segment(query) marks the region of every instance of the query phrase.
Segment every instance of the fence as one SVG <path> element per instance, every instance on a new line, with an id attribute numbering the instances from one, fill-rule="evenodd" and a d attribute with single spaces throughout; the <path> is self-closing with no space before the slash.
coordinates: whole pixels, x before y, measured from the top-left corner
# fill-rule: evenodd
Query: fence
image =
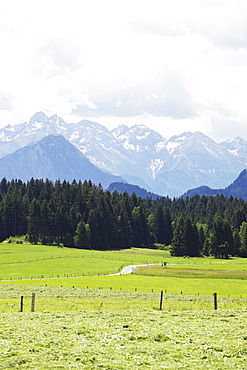
<path id="1" fill-rule="evenodd" d="M 228 309 L 246 309 L 247 300 L 242 298 L 217 297 L 216 292 L 211 296 L 188 295 L 167 293 L 163 291 L 159 292 L 138 292 L 137 288 L 133 291 L 129 291 L 98 288 L 98 289 L 65 288 L 61 287 L 57 288 L 49 287 L 33 287 L 13 286 L 11 287 L 6 285 L 5 288 L 0 290 L 1 295 L 0 300 L 0 312 L 59 312 L 72 311 L 95 310 L 158 310 L 156 311 L 165 310 L 169 311 L 174 310 L 180 311 L 189 310 L 205 310 Z"/>

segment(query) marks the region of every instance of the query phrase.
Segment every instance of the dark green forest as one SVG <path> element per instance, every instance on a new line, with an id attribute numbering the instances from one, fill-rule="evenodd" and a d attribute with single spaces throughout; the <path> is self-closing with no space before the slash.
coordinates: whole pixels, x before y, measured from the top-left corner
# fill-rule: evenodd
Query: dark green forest
<path id="1" fill-rule="evenodd" d="M 192 256 L 211 255 L 217 258 L 227 258 L 231 256 L 238 256 L 247 257 L 247 203 L 240 199 L 221 195 L 211 196 L 195 196 L 184 199 L 172 199 L 165 197 L 154 200 L 150 198 L 143 199 L 134 193 L 129 196 L 127 192 L 121 194 L 104 190 L 101 185 L 95 185 L 90 181 L 84 181 L 62 182 L 58 180 L 54 183 L 46 179 L 32 179 L 26 183 L 19 180 L 7 181 L 4 177 L 0 183 L 0 240 L 3 241 L 11 236 L 25 235 L 31 243 L 54 244 L 80 248 L 103 250 L 110 250 L 128 248 L 132 246 L 147 247 L 160 247 L 169 246 L 171 254 L 177 256 Z"/>

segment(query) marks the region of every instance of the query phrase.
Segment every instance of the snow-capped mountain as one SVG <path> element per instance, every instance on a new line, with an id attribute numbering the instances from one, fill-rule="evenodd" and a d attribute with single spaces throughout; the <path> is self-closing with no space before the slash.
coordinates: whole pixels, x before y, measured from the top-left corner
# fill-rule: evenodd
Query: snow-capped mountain
<path id="1" fill-rule="evenodd" d="M 85 120 L 75 123 L 68 124 L 56 115 L 49 117 L 39 111 L 27 122 L 0 129 L 0 158 L 5 156 L 29 144 L 34 143 L 51 134 L 61 135 L 78 149 L 95 165 L 101 169 L 117 176 L 121 176 L 129 182 L 158 194 L 172 196 L 178 196 L 184 193 L 189 189 L 204 185 L 214 188 L 223 188 L 229 185 L 247 165 L 247 142 L 240 138 L 218 144 L 203 134 L 198 132 L 194 133 L 188 132 L 166 139 L 156 132 L 142 125 L 135 125 L 130 128 L 124 125 L 119 126 L 111 131 L 98 123 Z"/>
<path id="2" fill-rule="evenodd" d="M 8 180 L 15 179 L 20 179 L 24 181 L 28 181 L 32 178 L 47 178 L 52 181 L 59 180 L 63 181 L 64 180 L 72 182 L 74 180 L 90 180 L 96 184 L 100 183 L 105 187 L 109 186 L 112 182 L 119 181 L 124 181 L 123 178 L 106 173 L 102 171 L 96 166 L 90 162 L 88 158 L 81 153 L 75 146 L 70 143 L 61 135 L 49 135 L 37 142 L 26 146 L 0 159 L 0 178 L 6 177 Z"/>
<path id="3" fill-rule="evenodd" d="M 238 158 L 241 162 L 245 163 L 246 168 L 247 166 L 247 141 L 239 137 L 235 137 L 237 138 L 229 140 L 223 142 L 220 144 L 223 149 L 225 149 L 233 155 L 233 156 Z"/>
<path id="4" fill-rule="evenodd" d="M 224 187 L 234 180 L 239 173 L 246 165 L 238 158 L 202 133 L 198 132 L 193 133 L 187 132 L 181 135 L 173 137 L 165 142 L 166 148 L 169 153 L 169 160 L 158 173 L 153 186 L 156 193 L 161 189 L 161 183 L 165 187 L 168 194 L 175 188 L 181 195 L 183 187 L 189 189 L 193 187 L 192 184 L 205 185 L 212 187 Z M 159 188 L 155 188 L 158 184 Z"/>

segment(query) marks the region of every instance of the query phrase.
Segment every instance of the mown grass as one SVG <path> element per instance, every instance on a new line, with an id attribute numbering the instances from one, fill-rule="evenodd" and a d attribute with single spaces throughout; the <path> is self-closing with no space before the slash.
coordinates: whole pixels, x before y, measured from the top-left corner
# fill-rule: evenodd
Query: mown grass
<path id="1" fill-rule="evenodd" d="M 85 310 L 98 310 L 102 311 L 109 310 L 113 311 L 132 310 L 160 310 L 160 292 L 148 292 L 106 289 L 78 288 L 38 286 L 10 284 L 6 285 L 0 285 L 0 312 L 4 313 L 13 312 L 17 312 L 20 310 L 21 296 L 23 297 L 23 311 L 28 313 L 31 309 L 31 301 L 32 293 L 35 293 L 35 311 L 44 312 L 61 312 Z M 214 305 L 213 296 L 207 296 L 163 293 L 162 310 L 177 310 L 181 311 L 188 310 L 214 310 Z M 229 298 L 218 296 L 218 309 L 245 309 L 247 304 L 247 298 Z"/>
<path id="2" fill-rule="evenodd" d="M 22 284 L 26 286 L 45 286 L 56 287 L 81 288 L 98 289 L 100 288 L 118 290 L 150 292 L 154 291 L 158 293 L 162 290 L 168 293 L 181 294 L 181 290 L 183 294 L 202 295 L 212 296 L 213 293 L 217 292 L 220 296 L 225 297 L 247 298 L 247 285 L 245 280 L 239 279 L 235 279 L 189 278 L 185 278 L 154 276 L 148 276 L 129 274 L 131 275 L 115 276 L 83 277 L 70 278 L 27 280 L 21 280 L 11 281 L 12 284 Z M 0 286 L 10 284 L 10 281 L 1 281 Z"/>
<path id="3" fill-rule="evenodd" d="M 233 279 L 242 279 L 247 280 L 247 271 L 230 270 L 220 269 L 221 270 L 211 269 L 189 268 L 168 266 L 141 266 L 136 268 L 134 272 L 136 274 L 142 275 L 161 276 L 167 277 L 200 278 L 212 278 Z"/>
<path id="4" fill-rule="evenodd" d="M 191 311 L 177 312 L 141 310 L 108 311 L 90 310 L 91 311 L 42 313 L 12 313 L 0 314 L 0 354 L 1 358 L 0 369 L 12 369 L 10 368 L 47 370 L 56 369 L 85 369 L 124 370 L 151 369 L 155 370 L 166 369 L 205 369 L 224 370 L 233 369 L 240 370 L 246 369 L 247 349 L 246 350 L 247 332 L 245 327 L 247 310 L 205 311 Z"/>
<path id="5" fill-rule="evenodd" d="M 37 369 L 41 370 L 62 369 L 103 369 L 107 370 L 168 369 L 198 369 L 202 368 L 211 370 L 246 369 L 247 351 L 247 331 L 246 327 L 247 311 L 247 285 L 245 279 L 247 260 L 241 259 L 224 260 L 204 259 L 187 259 L 170 257 L 166 251 L 132 249 L 125 251 L 106 252 L 88 251 L 54 247 L 7 244 L 0 244 L 0 275 L 10 278 L 17 279 L 19 275 L 23 280 L 0 281 L 0 369 Z M 154 268 L 155 275 L 140 275 L 69 277 L 70 274 L 108 273 L 112 269 L 116 271 L 123 265 L 149 263 L 160 263 L 164 261 L 180 265 Z M 213 292 L 218 292 L 218 311 L 214 310 Z M 31 312 L 31 293 L 35 293 L 35 312 Z M 20 296 L 24 297 L 24 312 L 20 312 Z M 159 310 L 161 289 L 164 292 L 162 310 Z M 33 279 L 40 275 L 49 277 Z M 146 273 L 146 267 L 141 273 Z M 163 275 L 168 271 L 170 275 Z"/>
<path id="6" fill-rule="evenodd" d="M 211 258 L 212 257 L 208 258 L 203 258 L 200 260 L 196 260 L 192 259 L 182 262 L 176 264 L 170 263 L 169 262 L 170 267 L 171 265 L 175 268 L 179 268 L 182 266 L 184 270 L 185 269 L 194 269 L 215 270 L 230 270 L 234 271 L 236 270 L 243 271 L 247 271 L 247 262 L 246 258 L 234 258 L 226 260 Z"/>

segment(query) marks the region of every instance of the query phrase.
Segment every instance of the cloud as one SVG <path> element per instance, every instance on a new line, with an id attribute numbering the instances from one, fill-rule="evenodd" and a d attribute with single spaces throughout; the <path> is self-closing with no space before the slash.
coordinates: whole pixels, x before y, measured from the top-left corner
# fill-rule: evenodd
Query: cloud
<path id="1" fill-rule="evenodd" d="M 0 91 L 0 110 L 11 110 L 13 107 L 12 101 L 14 97 L 11 95 L 3 91 Z"/>
<path id="2" fill-rule="evenodd" d="M 145 35 L 149 35 L 169 37 L 175 37 L 182 36 L 187 30 L 187 28 L 185 24 L 181 22 L 177 22 L 165 21 L 165 22 L 139 18 L 135 20 L 134 20 L 129 23 L 128 28 L 133 32 L 139 33 Z"/>
<path id="3" fill-rule="evenodd" d="M 42 74 L 50 78 L 57 75 L 70 72 L 72 73 L 77 71 L 81 67 L 82 63 L 83 50 L 80 46 L 74 43 L 68 41 L 64 39 L 55 38 L 51 38 L 51 39 L 39 47 L 38 51 L 35 55 L 33 62 L 33 71 L 35 75 Z"/>
<path id="4" fill-rule="evenodd" d="M 246 131 L 246 121 L 242 121 L 242 120 L 231 117 L 226 117 L 218 116 L 220 115 L 214 113 L 212 116 L 211 128 L 210 135 L 215 138 L 219 142 L 234 138 L 238 136 L 243 138 L 247 141 L 247 137 L 245 133 Z"/>
<path id="5" fill-rule="evenodd" d="M 247 3 L 241 0 L 232 1 L 230 0 L 226 0 L 222 1 L 206 1 L 198 10 L 196 16 L 187 19 L 187 24 L 188 28 L 192 34 L 194 33 L 206 38 L 213 43 L 216 47 L 238 49 L 247 47 L 247 26 L 246 21 Z"/>
<path id="6" fill-rule="evenodd" d="M 169 134 L 177 134 L 181 131 L 197 129 L 207 134 L 211 132 L 215 138 L 223 132 L 229 133 L 234 121 L 239 130 L 238 136 L 246 136 L 243 122 L 247 122 L 247 111 L 245 99 L 247 91 L 247 23 L 245 19 L 247 12 L 247 2 L 240 0 L 164 0 L 141 0 L 118 2 L 111 0 L 93 0 L 89 2 L 82 0 L 60 1 L 56 0 L 50 1 L 12 0 L 2 5 L 0 12 L 0 37 L 1 49 L 0 72 L 1 87 L 0 98 L 0 123 L 5 120 L 8 109 L 8 122 L 25 120 L 37 110 L 42 110 L 66 116 L 67 121 L 85 117 L 103 122 L 107 125 L 108 120 L 116 125 L 120 122 L 128 124 L 147 120 L 144 124 L 154 125 L 157 131 L 169 130 Z"/>
<path id="7" fill-rule="evenodd" d="M 153 11 L 150 12 L 150 18 L 146 14 L 142 17 L 138 17 L 132 20 L 128 25 L 129 29 L 133 32 L 139 33 L 148 36 L 159 36 L 175 38 L 178 37 L 198 35 L 206 39 L 218 47 L 238 49 L 247 47 L 247 25 L 246 21 L 247 3 L 241 0 L 231 1 L 233 0 L 207 0 L 209 1 L 199 0 L 195 1 L 191 0 L 184 2 L 174 0 L 172 4 L 168 7 L 164 1 L 164 10 L 159 14 L 157 13 L 152 19 Z"/>
<path id="8" fill-rule="evenodd" d="M 76 115 L 99 116 L 132 117 L 146 115 L 170 117 L 176 119 L 194 117 L 199 115 L 199 103 L 188 88 L 186 79 L 181 74 L 176 71 L 170 69 L 163 72 L 162 74 L 147 76 L 147 79 L 139 82 L 124 85 L 121 80 L 116 80 L 106 87 L 100 83 L 90 89 L 86 86 L 85 91 L 75 97 L 72 104 L 72 113 Z M 85 95 L 87 98 L 85 101 Z"/>

